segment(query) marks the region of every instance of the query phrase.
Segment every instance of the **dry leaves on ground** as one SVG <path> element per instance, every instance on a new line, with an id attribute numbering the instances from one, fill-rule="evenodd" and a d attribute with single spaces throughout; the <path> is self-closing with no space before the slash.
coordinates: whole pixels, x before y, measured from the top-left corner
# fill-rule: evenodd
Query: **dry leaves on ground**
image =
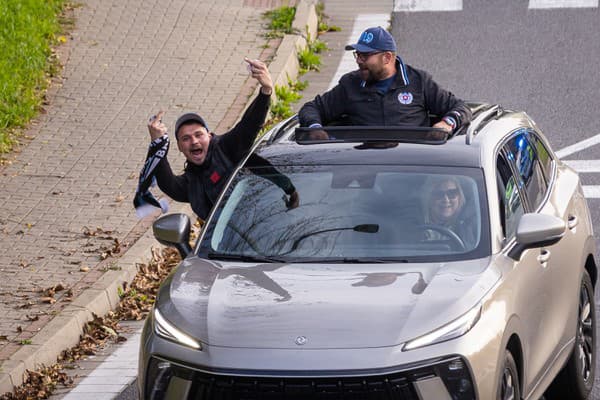
<path id="1" fill-rule="evenodd" d="M 152 249 L 153 254 L 152 261 L 147 264 L 140 264 L 138 267 L 138 273 L 130 285 L 124 284 L 119 307 L 116 312 L 121 320 L 143 320 L 149 312 L 155 300 L 158 289 L 163 280 L 167 277 L 174 267 L 178 265 L 181 260 L 179 253 L 174 248 L 166 248 L 161 250 L 156 249 Z"/>
<path id="2" fill-rule="evenodd" d="M 7 393 L 0 396 L 0 400 L 22 400 L 47 399 L 58 384 L 65 386 L 70 386 L 73 382 L 72 378 L 67 375 L 59 364 L 48 367 L 44 367 L 37 371 L 33 371 L 27 370 L 25 374 L 25 382 L 12 393 Z"/>
<path id="3" fill-rule="evenodd" d="M 131 285 L 123 288 L 120 304 L 116 312 L 110 312 L 106 317 L 99 317 L 94 315 L 94 319 L 85 326 L 78 345 L 63 352 L 56 364 L 36 371 L 27 371 L 24 384 L 18 387 L 11 393 L 0 394 L 0 400 L 24 400 L 47 399 L 59 384 L 66 386 L 72 385 L 72 379 L 64 371 L 67 365 L 94 354 L 110 341 L 118 343 L 127 340 L 119 332 L 118 320 L 141 320 L 148 314 L 156 297 L 158 288 L 164 279 L 181 260 L 177 251 L 171 248 L 159 249 L 152 249 L 153 259 L 147 264 L 139 264 L 138 272 Z M 50 299 L 57 291 L 65 289 L 62 283 L 44 290 Z M 94 236 L 100 231 L 95 231 L 88 236 Z"/>

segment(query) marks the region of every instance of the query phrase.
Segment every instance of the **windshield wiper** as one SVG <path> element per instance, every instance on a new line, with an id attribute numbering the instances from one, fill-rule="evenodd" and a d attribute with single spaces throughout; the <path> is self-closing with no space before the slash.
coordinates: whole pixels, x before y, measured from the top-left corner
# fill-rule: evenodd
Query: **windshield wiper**
<path id="1" fill-rule="evenodd" d="M 279 258 L 257 255 L 247 255 L 233 254 L 214 252 L 209 252 L 207 256 L 210 259 L 216 259 L 230 261 L 256 262 L 269 263 L 286 263 L 290 261 Z"/>

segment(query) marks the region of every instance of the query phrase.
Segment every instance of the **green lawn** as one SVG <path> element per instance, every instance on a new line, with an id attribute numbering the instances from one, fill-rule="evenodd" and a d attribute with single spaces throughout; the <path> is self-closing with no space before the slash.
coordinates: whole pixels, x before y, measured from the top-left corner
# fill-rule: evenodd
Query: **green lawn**
<path id="1" fill-rule="evenodd" d="M 0 59 L 0 154 L 8 152 L 15 143 L 20 128 L 24 127 L 36 115 L 43 99 L 49 76 L 56 71 L 57 61 L 53 60 L 51 47 L 65 38 L 59 36 L 61 31 L 60 15 L 67 0 L 0 0 L 0 48 L 2 52 Z"/>

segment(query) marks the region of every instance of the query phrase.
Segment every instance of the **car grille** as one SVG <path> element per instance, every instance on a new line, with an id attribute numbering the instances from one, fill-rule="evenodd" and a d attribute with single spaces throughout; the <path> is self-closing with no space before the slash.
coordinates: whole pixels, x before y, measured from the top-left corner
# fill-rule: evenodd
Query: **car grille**
<path id="1" fill-rule="evenodd" d="M 474 400 L 475 396 L 472 378 L 467 365 L 462 358 L 456 356 L 447 358 L 425 361 L 416 365 L 406 366 L 401 370 L 385 371 L 375 374 L 340 376 L 325 375 L 321 376 L 316 372 L 314 376 L 304 377 L 290 375 L 274 376 L 267 373 L 256 375 L 245 375 L 241 373 L 212 373 L 153 357 L 149 360 L 145 382 L 144 398 L 149 400 L 172 399 L 217 400 L 324 400 L 332 399 L 341 400 L 418 400 L 422 397 L 416 392 L 423 390 L 428 382 L 438 381 L 437 392 L 431 392 L 431 385 L 427 391 L 429 398 L 431 395 L 458 400 Z"/>
<path id="2" fill-rule="evenodd" d="M 251 378 L 228 376 L 217 376 L 197 373 L 193 380 L 195 389 L 192 398 L 200 400 L 212 400 L 231 399 L 240 400 L 275 399 L 298 400 L 303 399 L 386 400 L 419 400 L 412 387 L 405 377 L 391 375 L 363 378 L 313 378 L 309 379 L 295 378 L 276 379 L 270 378 Z"/>

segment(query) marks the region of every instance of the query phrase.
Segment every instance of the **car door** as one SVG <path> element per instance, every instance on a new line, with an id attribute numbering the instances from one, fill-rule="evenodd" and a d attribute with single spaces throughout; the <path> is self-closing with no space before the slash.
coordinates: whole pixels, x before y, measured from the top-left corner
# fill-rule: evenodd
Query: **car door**
<path id="1" fill-rule="evenodd" d="M 524 178 L 528 198 L 532 209 L 538 212 L 553 215 L 562 219 L 567 227 L 565 234 L 559 242 L 546 248 L 548 259 L 548 267 L 551 271 L 552 303 L 552 312 L 547 316 L 549 329 L 546 336 L 551 342 L 547 345 L 554 346 L 558 353 L 574 337 L 575 331 L 578 302 L 583 256 L 580 252 L 583 248 L 586 238 L 585 220 L 587 215 L 585 201 L 579 186 L 579 176 L 569 168 L 559 168 L 541 137 L 534 131 L 528 131 L 525 136 L 526 140 L 536 153 L 536 169 L 532 171 L 532 176 Z M 534 181 L 540 178 L 534 175 L 543 175 L 546 179 L 548 188 L 545 197 L 539 197 L 535 201 L 535 183 L 527 187 L 527 180 Z"/>
<path id="2" fill-rule="evenodd" d="M 576 247 L 574 231 L 568 231 L 563 239 L 554 245 L 528 249 L 522 256 L 520 263 L 533 271 L 536 277 L 536 282 L 532 284 L 532 304 L 536 304 L 541 314 L 536 323 L 526 324 L 527 335 L 530 340 L 530 368 L 526 369 L 531 373 L 529 382 L 537 382 L 549 367 L 568 339 L 570 329 L 572 338 L 577 296 L 579 276 L 571 266 L 574 254 L 570 253 Z M 529 129 L 522 129 L 515 131 L 503 148 L 514 178 L 523 199 L 525 211 L 548 214 L 561 218 L 567 223 L 572 214 L 572 200 L 577 188 L 570 176 L 557 171 L 546 147 L 534 131 Z"/>
<path id="3" fill-rule="evenodd" d="M 504 244 L 502 252 L 508 262 L 512 263 L 513 267 L 505 276 L 505 284 L 511 291 L 511 297 L 514 305 L 509 313 L 516 314 L 521 323 L 522 329 L 520 333 L 520 338 L 523 344 L 523 364 L 525 373 L 523 384 L 524 393 L 528 393 L 532 381 L 531 376 L 539 376 L 547 361 L 547 356 L 544 352 L 545 345 L 537 336 L 546 329 L 547 321 L 545 316 L 551 308 L 550 292 L 546 290 L 549 277 L 548 270 L 537 261 L 541 253 L 540 249 L 532 249 L 524 251 L 518 261 L 513 259 L 509 255 L 510 251 L 516 244 L 515 236 L 520 218 L 526 211 L 526 201 L 522 183 L 514 168 L 511 153 L 505 145 L 498 155 L 496 164 L 497 172 L 497 181 L 500 209 L 500 219 L 504 235 Z"/>

